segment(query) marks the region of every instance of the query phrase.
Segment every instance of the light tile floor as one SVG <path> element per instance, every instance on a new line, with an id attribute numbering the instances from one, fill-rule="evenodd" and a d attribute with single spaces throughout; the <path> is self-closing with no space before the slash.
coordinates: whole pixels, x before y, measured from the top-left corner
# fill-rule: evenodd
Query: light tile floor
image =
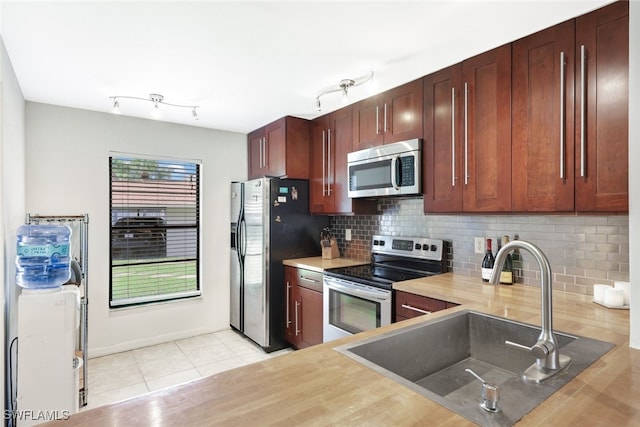
<path id="1" fill-rule="evenodd" d="M 262 360 L 291 352 L 293 349 L 286 349 L 267 354 L 257 345 L 232 329 L 156 345 L 111 355 L 88 359 L 88 390 L 87 405 L 82 410 L 88 409 L 116 402 L 175 385 Z"/>

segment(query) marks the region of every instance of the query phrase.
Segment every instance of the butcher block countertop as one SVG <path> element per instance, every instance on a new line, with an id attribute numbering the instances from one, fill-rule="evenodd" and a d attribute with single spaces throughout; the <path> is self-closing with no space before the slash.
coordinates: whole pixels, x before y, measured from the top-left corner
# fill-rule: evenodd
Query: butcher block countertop
<path id="1" fill-rule="evenodd" d="M 86 411 L 54 424 L 62 426 L 147 426 L 151 425 L 192 426 L 334 425 L 345 426 L 467 426 L 473 423 L 443 407 L 335 351 L 333 347 L 457 311 L 471 309 L 536 325 L 540 324 L 540 288 L 525 285 L 501 286 L 485 284 L 477 277 L 460 276 L 449 273 L 443 275 L 397 283 L 394 288 L 460 304 L 453 308 L 391 325 L 354 336 L 312 347 L 118 403 Z M 517 426 L 603 426 L 640 425 L 640 351 L 628 348 L 629 310 L 608 309 L 592 302 L 589 296 L 553 291 L 554 326 L 556 330 L 615 343 L 615 347 L 522 419 Z"/>
<path id="2" fill-rule="evenodd" d="M 284 260 L 283 263 L 285 265 L 320 272 L 324 271 L 326 269 L 344 267 L 367 264 L 370 262 L 368 261 L 345 258 L 323 259 L 318 256 L 316 257 L 303 258 Z"/>

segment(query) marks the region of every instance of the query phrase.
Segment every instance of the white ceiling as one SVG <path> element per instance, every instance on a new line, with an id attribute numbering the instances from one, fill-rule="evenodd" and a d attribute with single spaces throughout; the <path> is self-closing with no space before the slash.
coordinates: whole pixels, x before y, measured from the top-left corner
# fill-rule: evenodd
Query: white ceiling
<path id="1" fill-rule="evenodd" d="M 108 96 L 121 95 L 146 97 L 151 93 L 163 94 L 167 103 L 199 105 L 200 121 L 194 121 L 188 109 L 163 108 L 163 121 L 246 133 L 284 115 L 312 118 L 341 107 L 339 93 L 322 97 L 323 112 L 315 110 L 315 97 L 320 90 L 343 79 L 359 77 L 373 70 L 375 81 L 351 90 L 352 101 L 402 84 L 479 53 L 606 4 L 609 0 L 531 1 L 518 0 L 508 1 L 392 1 L 230 1 L 168 2 L 164 1 L 120 2 L 2 1 L 0 31 L 25 98 L 31 101 L 105 112 L 111 112 L 112 103 Z M 152 103 L 121 100 L 121 114 L 148 118 Z"/>

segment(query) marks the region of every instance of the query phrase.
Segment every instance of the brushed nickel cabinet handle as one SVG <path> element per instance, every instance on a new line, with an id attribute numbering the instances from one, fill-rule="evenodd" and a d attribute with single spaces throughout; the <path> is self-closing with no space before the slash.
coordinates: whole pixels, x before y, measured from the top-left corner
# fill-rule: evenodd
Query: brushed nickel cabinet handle
<path id="1" fill-rule="evenodd" d="M 325 146 L 326 142 L 326 134 L 324 129 L 322 132 L 322 195 L 325 196 L 326 194 L 326 150 Z"/>
<path id="2" fill-rule="evenodd" d="M 428 311 L 406 304 L 402 304 L 402 308 L 404 308 L 413 311 L 418 312 L 422 314 L 430 314 L 433 312 Z"/>
<path id="3" fill-rule="evenodd" d="M 455 172 L 456 167 L 455 158 L 455 89 L 456 88 L 452 87 L 451 92 L 451 141 L 452 163 L 452 187 L 455 187 L 456 183 L 455 184 L 456 179 Z"/>
<path id="4" fill-rule="evenodd" d="M 291 323 L 290 314 L 290 308 L 289 310 L 290 304 L 290 298 L 291 284 L 287 280 L 286 285 L 287 283 L 286 300 L 286 323 L 288 328 Z"/>
<path id="5" fill-rule="evenodd" d="M 299 327 L 299 311 L 298 307 L 301 305 L 300 302 L 296 301 L 295 304 L 295 335 L 298 336 L 300 332 Z"/>
<path id="6" fill-rule="evenodd" d="M 331 181 L 330 177 L 331 169 L 331 129 L 328 129 L 328 140 L 327 145 L 328 149 L 327 162 L 328 165 L 327 170 L 327 195 L 331 197 Z"/>
<path id="7" fill-rule="evenodd" d="M 469 179 L 468 170 L 468 85 L 465 81 L 464 88 L 464 145 L 465 149 L 464 158 L 464 185 L 468 185 L 468 177 Z"/>
<path id="8" fill-rule="evenodd" d="M 384 106 L 384 125 L 383 123 L 384 129 L 384 133 L 387 133 L 388 128 L 387 123 L 387 104 L 385 101 Z"/>
<path id="9" fill-rule="evenodd" d="M 561 52 L 560 55 L 560 122 L 560 178 L 563 179 L 565 178 L 565 124 L 565 110 L 564 106 L 565 102 L 565 52 Z"/>
<path id="10" fill-rule="evenodd" d="M 586 75 L 586 49 L 584 45 L 581 45 L 581 63 L 580 90 L 581 95 L 580 118 L 580 132 L 581 136 L 580 145 L 581 152 L 580 165 L 580 177 L 586 177 L 586 138 L 585 134 L 586 128 L 585 122 L 586 116 L 585 104 L 586 88 L 586 83 L 585 79 Z"/>

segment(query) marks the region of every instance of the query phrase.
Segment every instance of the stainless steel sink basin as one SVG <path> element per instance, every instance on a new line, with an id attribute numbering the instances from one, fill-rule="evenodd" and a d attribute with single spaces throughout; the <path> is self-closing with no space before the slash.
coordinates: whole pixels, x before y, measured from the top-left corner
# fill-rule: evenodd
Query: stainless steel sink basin
<path id="1" fill-rule="evenodd" d="M 529 352 L 506 346 L 505 340 L 531 345 L 535 344 L 540 333 L 540 328 L 530 325 L 471 311 L 462 311 L 335 348 L 341 353 L 402 384 L 482 426 L 499 426 L 512 425 L 613 347 L 611 343 L 555 332 L 561 353 L 571 356 L 572 362 L 564 371 L 539 384 L 523 381 L 522 373 L 535 362 L 535 357 Z M 498 386 L 500 393 L 497 412 L 488 412 L 480 407 L 482 383 L 464 370 L 471 369 L 486 381 Z"/>

